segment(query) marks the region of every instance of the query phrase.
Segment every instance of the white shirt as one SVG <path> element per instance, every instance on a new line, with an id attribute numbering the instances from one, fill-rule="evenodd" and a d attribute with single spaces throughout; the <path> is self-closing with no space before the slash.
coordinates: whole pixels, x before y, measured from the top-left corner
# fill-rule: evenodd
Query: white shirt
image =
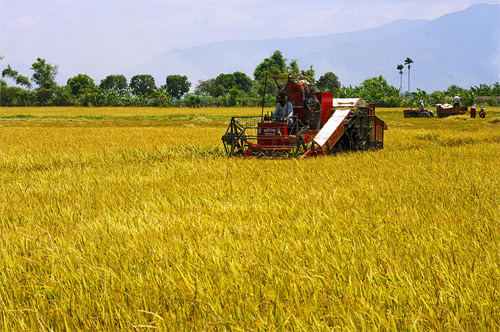
<path id="1" fill-rule="evenodd" d="M 460 103 L 460 97 L 459 96 L 455 96 L 453 100 L 454 103 Z"/>
<path id="2" fill-rule="evenodd" d="M 293 106 L 291 102 L 286 102 L 284 106 L 283 105 L 282 107 L 280 103 L 277 103 L 275 110 L 273 113 L 273 116 L 276 117 L 286 118 L 287 122 L 291 124 L 293 113 Z"/>

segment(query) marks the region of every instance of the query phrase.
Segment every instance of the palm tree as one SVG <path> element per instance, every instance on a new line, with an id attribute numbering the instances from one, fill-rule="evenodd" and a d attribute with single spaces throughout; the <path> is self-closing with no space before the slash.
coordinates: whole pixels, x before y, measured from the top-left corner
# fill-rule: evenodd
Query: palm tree
<path id="1" fill-rule="evenodd" d="M 410 87 L 410 73 L 411 63 L 415 63 L 414 62 L 411 58 L 407 57 L 405 60 L 404 64 L 408 66 L 408 92 L 409 94 L 411 90 Z"/>
<path id="2" fill-rule="evenodd" d="M 399 69 L 400 79 L 400 86 L 399 93 L 401 97 L 402 91 L 402 78 L 404 66 L 403 64 L 398 64 L 397 67 L 398 71 Z"/>

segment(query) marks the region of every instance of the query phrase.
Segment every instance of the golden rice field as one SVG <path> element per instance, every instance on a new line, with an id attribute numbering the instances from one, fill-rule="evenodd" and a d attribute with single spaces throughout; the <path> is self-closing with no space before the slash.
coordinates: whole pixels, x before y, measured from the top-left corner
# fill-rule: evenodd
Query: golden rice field
<path id="1" fill-rule="evenodd" d="M 500 331 L 500 109 L 487 108 L 486 119 L 470 119 L 466 115 L 442 119 L 403 119 L 402 109 L 377 109 L 378 116 L 388 123 L 383 151 L 343 154 L 304 160 L 226 159 L 220 141 L 231 115 L 257 115 L 261 109 L 49 108 L 0 108 L 0 331 Z"/>

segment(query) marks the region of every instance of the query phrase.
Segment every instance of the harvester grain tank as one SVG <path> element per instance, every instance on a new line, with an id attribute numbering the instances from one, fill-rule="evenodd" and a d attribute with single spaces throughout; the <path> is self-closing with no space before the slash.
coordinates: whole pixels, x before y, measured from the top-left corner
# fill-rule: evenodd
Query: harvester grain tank
<path id="1" fill-rule="evenodd" d="M 468 107 L 466 106 L 453 106 L 449 104 L 436 104 L 436 109 L 438 118 L 441 118 L 456 115 L 462 115 L 467 113 L 468 111 Z"/>
<path id="2" fill-rule="evenodd" d="M 264 104 L 261 116 L 239 117 L 233 117 L 222 139 L 226 153 L 230 157 L 291 157 L 304 157 L 331 154 L 343 151 L 372 150 L 383 148 L 384 130 L 388 129 L 385 123 L 375 115 L 375 104 L 368 104 L 363 100 L 358 98 L 344 99 L 334 99 L 332 93 L 314 91 L 314 86 L 308 83 L 306 77 L 287 75 L 268 75 L 266 80 L 273 79 L 279 91 L 287 96 L 293 107 L 293 116 L 291 120 L 264 114 Z"/>

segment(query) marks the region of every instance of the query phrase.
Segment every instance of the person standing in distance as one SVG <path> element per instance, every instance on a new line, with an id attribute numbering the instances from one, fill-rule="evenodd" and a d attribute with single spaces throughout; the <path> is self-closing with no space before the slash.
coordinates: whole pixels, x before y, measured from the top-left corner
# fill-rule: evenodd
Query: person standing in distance
<path id="1" fill-rule="evenodd" d="M 476 106 L 475 104 L 471 107 L 470 112 L 470 116 L 471 118 L 475 118 L 476 116 Z"/>

